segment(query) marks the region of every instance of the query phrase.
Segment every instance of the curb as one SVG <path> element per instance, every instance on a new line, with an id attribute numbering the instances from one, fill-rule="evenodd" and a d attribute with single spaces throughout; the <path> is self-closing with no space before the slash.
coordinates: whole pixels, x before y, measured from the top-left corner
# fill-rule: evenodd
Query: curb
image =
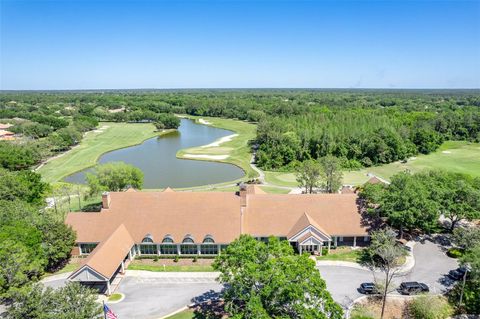
<path id="1" fill-rule="evenodd" d="M 185 306 L 181 308 L 164 316 L 157 318 L 158 319 L 165 319 L 174 315 L 183 311 L 187 310 L 189 307 L 190 306 Z"/>
<path id="2" fill-rule="evenodd" d="M 406 257 L 405 263 L 400 267 L 398 274 L 406 274 L 410 272 L 414 268 L 415 264 L 415 260 L 413 251 L 415 246 L 417 242 L 413 241 L 409 241 L 405 246 L 409 247 L 410 250 Z M 320 260 L 319 262 L 317 259 L 316 264 L 317 267 L 326 266 L 336 266 L 353 268 L 368 271 L 372 271 L 369 268 L 362 266 L 356 262 L 338 261 Z"/>
<path id="3" fill-rule="evenodd" d="M 115 304 L 119 303 L 124 300 L 126 296 L 124 295 L 126 294 L 121 293 L 117 293 L 115 294 L 120 294 L 121 296 L 122 297 L 118 300 L 114 301 L 109 301 L 107 297 L 106 303 L 109 304 Z"/>
<path id="4" fill-rule="evenodd" d="M 66 279 L 74 272 L 72 271 L 73 272 L 68 272 L 60 274 L 48 276 L 44 278 L 41 280 L 39 281 L 43 283 L 48 282 L 64 279 Z"/>

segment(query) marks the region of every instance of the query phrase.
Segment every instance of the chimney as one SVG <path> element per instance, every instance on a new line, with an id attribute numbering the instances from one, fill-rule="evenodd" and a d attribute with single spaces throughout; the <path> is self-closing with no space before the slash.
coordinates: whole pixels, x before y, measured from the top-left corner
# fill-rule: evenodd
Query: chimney
<path id="1" fill-rule="evenodd" d="M 246 184 L 242 182 L 239 186 L 239 194 L 241 201 L 241 205 L 242 207 L 246 207 L 247 205 L 247 186 Z"/>
<path id="2" fill-rule="evenodd" d="M 110 196 L 109 192 L 103 192 L 102 195 L 102 208 L 107 209 L 109 209 L 110 203 Z"/>

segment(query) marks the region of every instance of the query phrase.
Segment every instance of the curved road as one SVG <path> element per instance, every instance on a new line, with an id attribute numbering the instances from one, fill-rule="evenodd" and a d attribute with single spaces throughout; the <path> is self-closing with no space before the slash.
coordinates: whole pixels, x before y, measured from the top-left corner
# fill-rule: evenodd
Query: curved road
<path id="1" fill-rule="evenodd" d="M 166 273 L 162 275 L 153 274 L 126 276 L 121 283 L 118 292 L 125 294 L 125 299 L 118 303 L 109 305 L 120 318 L 154 319 L 166 315 L 188 304 L 196 298 L 209 298 L 212 294 L 221 290 L 221 286 L 212 278 L 211 274 L 193 273 L 177 274 L 170 277 Z M 451 286 L 452 282 L 445 278 L 448 271 L 458 266 L 457 260 L 447 257 L 441 246 L 431 241 L 418 242 L 414 247 L 415 266 L 409 273 L 394 280 L 397 285 L 403 281 L 418 281 L 426 283 L 430 288 L 431 293 L 439 293 Z M 340 266 L 317 266 L 326 283 L 328 289 L 336 301 L 346 308 L 357 298 L 363 296 L 356 290 L 361 283 L 374 281 L 374 274 L 370 271 L 356 268 Z M 58 279 L 44 283 L 49 286 L 56 287 L 64 285 L 64 279 Z M 381 274 L 375 274 L 376 278 L 381 278 Z"/>
<path id="2" fill-rule="evenodd" d="M 454 283 L 445 276 L 449 271 L 458 267 L 458 262 L 454 259 L 448 257 L 441 246 L 429 240 L 417 243 L 414 247 L 413 251 L 415 259 L 415 265 L 411 271 L 405 275 L 400 276 L 394 280 L 394 285 L 398 285 L 404 281 L 416 281 L 426 283 L 429 287 L 431 293 L 442 293 Z M 334 266 L 318 266 L 319 271 L 326 282 L 328 290 L 330 291 L 334 299 L 344 307 L 348 307 L 354 300 L 362 295 L 357 290 L 362 282 L 372 282 L 375 278 L 380 279 L 385 277 L 377 273 L 374 275 L 371 271 L 348 267 Z"/>

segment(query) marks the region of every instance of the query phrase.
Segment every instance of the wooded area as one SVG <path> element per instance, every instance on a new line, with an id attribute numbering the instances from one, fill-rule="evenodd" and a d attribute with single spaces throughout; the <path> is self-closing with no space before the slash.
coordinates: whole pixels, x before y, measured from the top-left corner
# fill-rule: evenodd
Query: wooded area
<path id="1" fill-rule="evenodd" d="M 427 154 L 437 149 L 444 140 L 457 140 L 480 141 L 480 92 L 475 90 L 175 90 L 148 91 L 8 92 L 0 94 L 0 118 L 14 124 L 10 130 L 23 136 L 21 148 L 15 146 L 19 143 L 0 142 L 0 162 L 3 167 L 19 169 L 31 166 L 56 153 L 66 150 L 80 141 L 83 133 L 96 127 L 99 121 L 138 122 L 154 122 L 158 129 L 179 127 L 179 120 L 172 114 L 185 114 L 239 119 L 258 123 L 258 131 L 254 144 L 257 148 L 257 164 L 265 169 L 287 169 L 306 159 L 316 159 L 328 155 L 340 158 L 345 169 L 353 169 L 403 160 L 419 153 Z"/>

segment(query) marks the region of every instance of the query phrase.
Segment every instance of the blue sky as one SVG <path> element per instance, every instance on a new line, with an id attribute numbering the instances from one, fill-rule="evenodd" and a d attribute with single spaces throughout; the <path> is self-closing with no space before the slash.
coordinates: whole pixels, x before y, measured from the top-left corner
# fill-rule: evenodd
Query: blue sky
<path id="1" fill-rule="evenodd" d="M 411 1 L 407 0 L 363 1 L 197 1 L 59 1 L 0 0 L 0 37 L 0 89 L 77 89 L 138 88 L 240 88 L 244 87 L 357 88 L 480 88 L 480 1 Z"/>

